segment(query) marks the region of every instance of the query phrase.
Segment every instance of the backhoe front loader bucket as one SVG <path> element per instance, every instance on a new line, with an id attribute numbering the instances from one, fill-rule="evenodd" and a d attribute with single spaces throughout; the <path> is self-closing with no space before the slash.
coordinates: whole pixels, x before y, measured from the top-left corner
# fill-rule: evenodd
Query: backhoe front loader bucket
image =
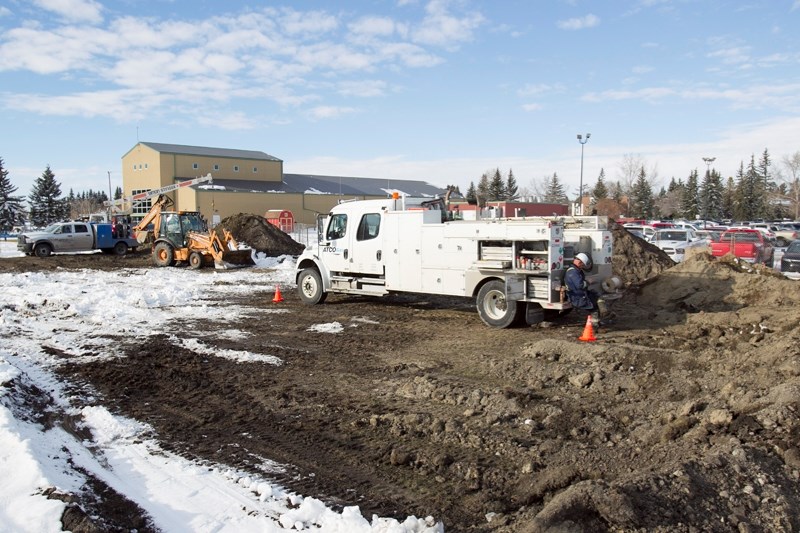
<path id="1" fill-rule="evenodd" d="M 256 265 L 252 258 L 252 250 L 248 249 L 239 249 L 236 241 L 228 230 L 223 230 L 222 237 L 212 230 L 211 235 L 211 239 L 212 254 L 214 258 L 215 268 L 220 269 L 237 268 Z"/>
<path id="2" fill-rule="evenodd" d="M 215 268 L 220 269 L 238 268 L 256 265 L 252 258 L 252 250 L 246 249 L 242 250 L 223 250 L 219 257 L 215 256 Z"/>

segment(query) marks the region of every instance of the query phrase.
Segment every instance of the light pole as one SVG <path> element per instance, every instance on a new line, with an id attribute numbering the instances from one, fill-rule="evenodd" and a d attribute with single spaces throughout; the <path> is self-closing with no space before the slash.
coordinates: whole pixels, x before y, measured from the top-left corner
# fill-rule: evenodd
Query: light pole
<path id="1" fill-rule="evenodd" d="M 581 167 L 580 172 L 579 195 L 579 214 L 583 216 L 583 177 L 584 155 L 584 146 L 588 141 L 591 135 L 590 133 L 586 133 L 584 138 L 581 134 L 577 134 L 577 139 L 581 146 Z"/>
<path id="2" fill-rule="evenodd" d="M 710 180 L 710 168 L 711 164 L 715 161 L 716 157 L 702 157 L 703 161 L 707 164 L 706 184 L 708 185 Z M 703 226 L 705 229 L 706 225 L 706 221 L 708 217 L 708 198 L 705 198 L 703 204 L 704 211 L 703 216 L 704 223 Z"/>

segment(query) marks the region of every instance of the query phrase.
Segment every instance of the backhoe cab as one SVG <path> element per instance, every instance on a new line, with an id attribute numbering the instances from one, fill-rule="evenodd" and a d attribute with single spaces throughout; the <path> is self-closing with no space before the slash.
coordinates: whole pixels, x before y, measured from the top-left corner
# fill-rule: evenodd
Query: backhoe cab
<path id="1" fill-rule="evenodd" d="M 250 249 L 238 250 L 238 243 L 227 229 L 220 232 L 209 230 L 206 222 L 199 212 L 187 211 L 164 211 L 173 205 L 172 199 L 161 194 L 154 203 L 150 211 L 134 229 L 141 236 L 146 234 L 146 240 L 151 238 L 153 243 L 152 259 L 156 266 L 163 267 L 172 266 L 179 262 L 186 262 L 191 269 L 197 269 L 213 263 L 216 269 L 221 269 L 254 265 Z"/>

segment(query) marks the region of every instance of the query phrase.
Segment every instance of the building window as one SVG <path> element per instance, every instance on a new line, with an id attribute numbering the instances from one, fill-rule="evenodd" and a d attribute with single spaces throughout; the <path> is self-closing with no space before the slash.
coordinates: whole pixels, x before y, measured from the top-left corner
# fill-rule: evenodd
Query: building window
<path id="1" fill-rule="evenodd" d="M 253 167 L 253 173 L 256 173 L 258 171 L 257 167 Z"/>
<path id="2" fill-rule="evenodd" d="M 239 167 L 238 165 L 234 165 L 233 170 L 234 168 L 234 172 L 239 172 Z"/>
<path id="3" fill-rule="evenodd" d="M 193 163 L 192 168 L 196 170 L 196 169 L 200 168 L 199 167 L 198 163 Z"/>
<path id="4" fill-rule="evenodd" d="M 137 169 L 137 165 L 135 164 L 133 164 L 133 170 L 136 171 Z"/>
<path id="5" fill-rule="evenodd" d="M 148 165 L 146 162 L 144 165 L 145 170 L 146 169 L 148 169 Z"/>
<path id="6" fill-rule="evenodd" d="M 131 215 L 133 219 L 140 220 L 144 217 L 144 215 L 148 214 L 152 206 L 152 200 L 153 199 L 149 198 L 140 202 L 134 202 Z M 140 190 L 133 190 L 132 195 L 149 192 L 151 189 L 142 189 Z"/>
<path id="7" fill-rule="evenodd" d="M 217 164 L 216 163 L 213 167 L 214 171 L 218 171 L 219 169 L 219 165 Z"/>

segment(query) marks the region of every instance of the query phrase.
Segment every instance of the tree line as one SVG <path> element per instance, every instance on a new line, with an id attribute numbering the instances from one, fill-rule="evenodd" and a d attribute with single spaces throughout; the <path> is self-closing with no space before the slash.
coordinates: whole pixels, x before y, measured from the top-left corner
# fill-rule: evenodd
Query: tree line
<path id="1" fill-rule="evenodd" d="M 657 188 L 654 184 L 658 179 L 658 172 L 639 157 L 626 155 L 619 166 L 618 180 L 609 180 L 602 167 L 595 183 L 584 187 L 584 198 L 592 213 L 616 218 L 623 217 L 651 219 L 755 220 L 800 219 L 800 151 L 783 158 L 779 169 L 775 169 L 770 153 L 766 148 L 758 159 L 752 154 L 748 163 L 741 162 L 735 176 L 724 177 L 709 164 L 705 173 L 701 175 L 696 168 L 683 178 L 672 177 L 668 185 Z M 557 173 L 538 179 L 531 180 L 529 187 L 519 187 L 511 169 L 505 177 L 499 168 L 482 174 L 477 186 L 471 181 L 465 197 L 484 207 L 488 201 L 519 201 L 565 204 L 578 201 L 578 194 L 570 197 Z M 458 186 L 447 186 L 451 190 L 461 193 Z"/>
<path id="2" fill-rule="evenodd" d="M 108 201 L 108 195 L 104 192 L 91 190 L 75 194 L 71 188 L 67 197 L 62 197 L 61 186 L 49 165 L 35 181 L 28 197 L 15 194 L 19 188 L 12 184 L 2 158 L 0 156 L 0 232 L 9 232 L 15 227 L 26 226 L 43 227 L 55 222 L 79 217 L 104 210 L 104 202 Z M 114 194 L 115 199 L 122 198 L 122 189 L 118 186 Z"/>

